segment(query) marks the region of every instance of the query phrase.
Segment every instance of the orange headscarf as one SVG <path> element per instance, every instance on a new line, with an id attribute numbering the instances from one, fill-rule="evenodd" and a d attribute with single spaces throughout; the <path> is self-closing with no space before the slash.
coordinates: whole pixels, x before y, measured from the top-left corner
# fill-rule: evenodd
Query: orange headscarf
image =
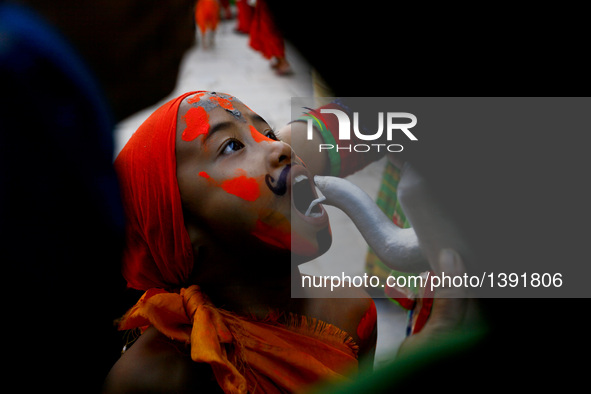
<path id="1" fill-rule="evenodd" d="M 126 217 L 126 248 L 123 258 L 123 274 L 130 288 L 145 290 L 152 288 L 177 288 L 186 283 L 193 268 L 193 254 L 190 239 L 184 225 L 181 201 L 176 174 L 176 128 L 178 107 L 184 98 L 198 92 L 190 92 L 168 102 L 156 110 L 138 129 L 131 137 L 114 162 L 121 185 L 122 200 Z"/>
<path id="2" fill-rule="evenodd" d="M 304 317 L 288 316 L 284 324 L 279 323 L 276 315 L 263 322 L 239 316 L 214 307 L 196 285 L 188 283 L 193 267 L 192 245 L 184 225 L 181 201 L 176 175 L 176 128 L 178 108 L 183 99 L 198 92 L 189 92 L 163 105 L 150 116 L 132 136 L 115 161 L 115 167 L 120 178 L 123 203 L 127 219 L 126 236 L 127 241 L 123 264 L 123 273 L 129 287 L 146 291 L 137 304 L 121 319 L 120 330 L 151 326 L 170 338 L 191 346 L 191 359 L 197 362 L 209 362 L 220 386 L 227 393 L 298 391 L 320 380 L 328 378 L 342 378 L 341 374 L 357 366 L 356 347 L 348 335 L 332 325 Z"/>

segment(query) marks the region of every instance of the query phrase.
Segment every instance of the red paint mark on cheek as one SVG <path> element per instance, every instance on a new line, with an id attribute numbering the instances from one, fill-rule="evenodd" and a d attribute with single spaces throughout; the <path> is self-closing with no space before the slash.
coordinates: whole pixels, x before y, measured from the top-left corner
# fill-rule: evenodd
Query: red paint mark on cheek
<path id="1" fill-rule="evenodd" d="M 254 201 L 259 198 L 260 194 L 260 190 L 259 183 L 255 178 L 251 178 L 241 175 L 241 176 L 221 182 L 222 189 L 229 193 L 237 196 L 247 201 Z"/>
<path id="2" fill-rule="evenodd" d="M 189 104 L 193 104 L 201 100 L 202 96 L 203 96 L 208 92 L 201 92 L 187 99 L 187 103 Z"/>
<path id="3" fill-rule="evenodd" d="M 374 301 L 370 300 L 370 305 L 368 309 L 364 315 L 361 319 L 359 324 L 357 328 L 357 336 L 362 340 L 366 340 L 371 336 L 374 331 L 377 321 L 377 313 Z"/>
<path id="4" fill-rule="evenodd" d="M 316 256 L 318 252 L 318 246 L 314 243 L 302 236 L 294 232 L 291 237 L 292 244 L 291 249 L 292 253 L 303 256 Z"/>
<path id="5" fill-rule="evenodd" d="M 243 174 L 237 177 L 219 182 L 215 181 L 209 174 L 204 171 L 200 171 L 198 175 L 208 180 L 212 186 L 220 187 L 228 193 L 250 202 L 257 200 L 261 194 L 259 181 L 257 179 L 249 177 Z"/>
<path id="6" fill-rule="evenodd" d="M 266 141 L 267 142 L 273 142 L 275 141 L 265 136 L 259 132 L 257 130 L 254 126 L 250 125 L 249 127 L 250 129 L 251 135 L 255 142 L 259 143 L 260 142 Z"/>
<path id="7" fill-rule="evenodd" d="M 200 136 L 208 133 L 209 129 L 209 116 L 205 110 L 201 107 L 191 107 L 183 117 L 187 125 L 186 129 L 183 132 L 181 137 L 183 141 L 191 141 Z"/>
<path id="8" fill-rule="evenodd" d="M 291 227 L 289 221 L 285 220 L 284 222 L 280 223 L 269 224 L 259 219 L 258 219 L 252 234 L 262 241 L 270 245 L 283 249 L 290 250 L 294 253 L 304 256 L 315 256 L 318 252 L 318 248 L 307 240 L 295 233 L 291 233 Z"/>
<path id="9" fill-rule="evenodd" d="M 256 223 L 252 234 L 259 239 L 264 242 L 271 245 L 284 249 L 291 250 L 291 234 L 289 230 L 285 232 L 285 229 L 265 223 L 259 219 Z"/>

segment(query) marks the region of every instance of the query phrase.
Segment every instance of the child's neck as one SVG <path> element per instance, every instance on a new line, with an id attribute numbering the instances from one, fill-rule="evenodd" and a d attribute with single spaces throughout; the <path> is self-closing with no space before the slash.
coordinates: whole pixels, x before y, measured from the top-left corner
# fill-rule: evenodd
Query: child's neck
<path id="1" fill-rule="evenodd" d="M 285 311 L 299 314 L 303 313 L 303 303 L 301 299 L 291 297 L 291 282 L 292 278 L 300 279 L 300 273 L 297 265 L 292 265 L 284 258 L 276 260 L 275 264 L 262 264 L 258 267 L 250 261 L 251 267 L 245 272 L 232 271 L 230 264 L 226 273 L 218 279 L 199 283 L 204 292 L 217 307 L 243 315 L 252 315 L 258 318 L 264 318 L 272 311 Z M 261 262 L 260 255 L 257 262 Z"/>

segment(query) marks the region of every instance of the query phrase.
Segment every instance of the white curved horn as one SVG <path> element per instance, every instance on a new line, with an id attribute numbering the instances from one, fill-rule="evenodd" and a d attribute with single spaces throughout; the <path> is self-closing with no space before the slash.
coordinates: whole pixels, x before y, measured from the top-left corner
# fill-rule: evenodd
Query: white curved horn
<path id="1" fill-rule="evenodd" d="M 429 263 L 421 251 L 415 231 L 411 228 L 403 229 L 395 225 L 379 208 L 367 193 L 352 183 L 344 179 L 330 176 L 315 176 L 313 181 L 327 199 L 322 203 L 337 207 L 347 214 L 352 220 L 366 241 L 371 247 L 382 262 L 392 269 L 404 272 L 421 272 L 430 269 Z"/>

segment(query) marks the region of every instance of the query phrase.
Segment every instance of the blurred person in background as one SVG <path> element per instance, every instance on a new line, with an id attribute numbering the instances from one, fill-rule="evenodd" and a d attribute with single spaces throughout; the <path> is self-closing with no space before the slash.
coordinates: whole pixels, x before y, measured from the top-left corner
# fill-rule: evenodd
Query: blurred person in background
<path id="1" fill-rule="evenodd" d="M 112 131 L 116 122 L 158 101 L 173 90 L 182 56 L 194 41 L 193 1 L 81 0 L 23 0 L 0 2 L 0 76 L 2 91 L 0 111 L 0 219 L 4 284 L 1 291 L 4 300 L 3 321 L 10 338 L 4 347 L 8 365 L 6 385 L 16 391 L 28 392 L 48 388 L 63 392 L 98 392 L 113 361 L 118 358 L 122 341 L 112 323 L 127 307 L 125 286 L 119 278 L 123 228 L 123 217 L 117 181 L 112 167 L 113 153 Z"/>
<path id="2" fill-rule="evenodd" d="M 235 32 L 242 34 L 249 34 L 254 7 L 250 5 L 248 0 L 236 0 L 237 18 L 237 23 L 235 28 Z"/>
<path id="3" fill-rule="evenodd" d="M 255 50 L 261 53 L 264 58 L 271 60 L 271 66 L 275 71 L 277 75 L 285 76 L 294 73 L 290 65 L 286 58 L 285 51 L 285 42 L 281 31 L 278 27 L 274 19 L 273 15 L 269 10 L 266 0 L 248 1 L 255 6 L 250 24 L 250 38 L 249 45 Z"/>
<path id="4" fill-rule="evenodd" d="M 196 24 L 199 29 L 201 38 L 201 44 L 204 49 L 211 48 L 214 44 L 215 36 L 220 19 L 220 4 L 219 0 L 197 0 L 195 7 L 195 18 Z"/>

